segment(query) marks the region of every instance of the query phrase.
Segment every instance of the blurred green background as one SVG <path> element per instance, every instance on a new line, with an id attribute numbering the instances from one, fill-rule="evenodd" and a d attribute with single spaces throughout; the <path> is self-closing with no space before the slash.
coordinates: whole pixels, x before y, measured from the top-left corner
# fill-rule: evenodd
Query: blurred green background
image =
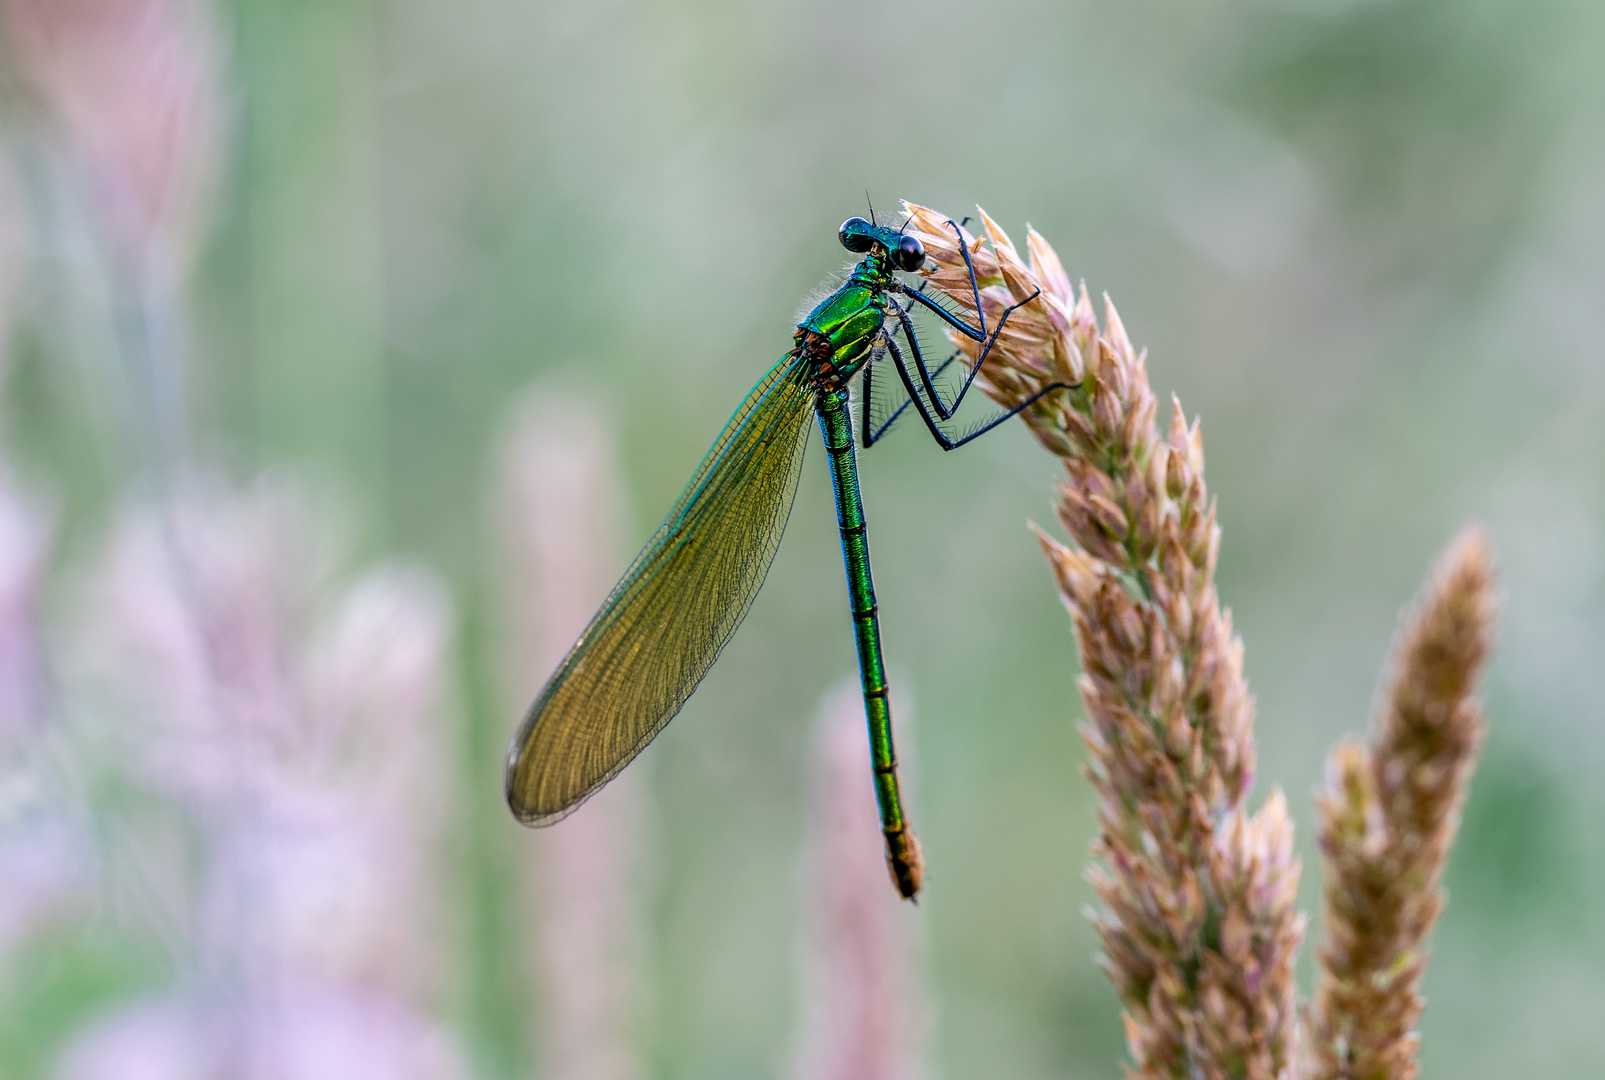
<path id="1" fill-rule="evenodd" d="M 520 849 L 501 803 L 501 755 L 516 720 L 501 703 L 491 475 L 510 400 L 540 379 L 588 392 L 616 423 L 629 499 L 626 547 L 644 538 L 748 386 L 787 348 L 799 302 L 846 261 L 834 235 L 842 218 L 906 198 L 962 215 L 978 202 L 1021 241 L 1028 221 L 1053 242 L 1071 275 L 1113 296 L 1155 384 L 1200 416 L 1222 527 L 1220 590 L 1242 636 L 1259 709 L 1259 798 L 1280 784 L 1299 822 L 1307 911 L 1318 897 L 1311 794 L 1332 741 L 1364 726 L 1396 617 L 1441 545 L 1468 518 L 1485 522 L 1498 550 L 1507 605 L 1487 695 L 1490 732 L 1448 876 L 1451 902 L 1434 942 L 1422 1035 L 1424 1075 L 1593 1077 L 1605 1070 L 1605 694 L 1605 7 L 1588 0 L 1270 0 L 1205 3 L 549 3 L 500 0 L 235 0 L 214 6 L 216 161 L 179 304 L 192 455 L 237 480 L 288 462 L 337 489 L 359 559 L 400 551 L 438 569 L 456 601 L 452 935 L 459 971 L 443 1014 L 487 1078 L 530 1073 L 532 999 L 509 949 L 528 923 L 511 890 Z M 1122 1045 L 1115 998 L 1095 968 L 1081 870 L 1092 831 L 1070 629 L 1025 521 L 1049 522 L 1055 464 L 1014 427 L 946 456 L 911 424 L 861 459 L 888 655 L 918 709 L 916 818 L 931 870 L 920 913 L 935 1012 L 927 1058 L 934 1077 L 1119 1077 Z M 640 1049 L 654 1077 L 736 1078 L 779 1072 L 792 1031 L 808 721 L 823 689 L 854 666 L 825 471 L 815 445 L 786 542 L 753 613 L 701 690 L 641 761 L 652 791 L 652 883 L 645 903 L 651 1015 Z M 121 493 L 150 476 L 154 450 L 61 312 L 61 228 L 40 226 L 59 125 L 13 64 L 6 77 L 5 141 L 35 230 L 4 386 L 4 447 L 22 476 L 60 501 L 62 574 L 95 549 Z M 78 990 L 57 955 L 36 950 L 11 979 L 18 1015 L 55 1018 L 6 1044 L 48 1061 L 51 1039 L 109 996 L 106 978 Z M 163 960 L 105 960 L 129 986 L 168 979 Z M 143 953 L 115 920 L 99 920 L 102 954 Z"/>

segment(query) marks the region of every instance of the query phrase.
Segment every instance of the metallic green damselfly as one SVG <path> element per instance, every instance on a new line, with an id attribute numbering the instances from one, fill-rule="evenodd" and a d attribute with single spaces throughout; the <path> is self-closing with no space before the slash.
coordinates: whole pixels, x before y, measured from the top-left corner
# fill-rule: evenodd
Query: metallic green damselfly
<path id="1" fill-rule="evenodd" d="M 912 899 L 919 892 L 924 864 L 901 803 L 888 694 L 848 403 L 848 383 L 860 374 L 861 439 L 870 447 L 911 404 L 945 451 L 965 444 L 1063 384 L 1047 386 L 1030 400 L 958 439 L 943 431 L 979 372 L 1008 315 L 1036 295 L 1002 310 L 993 329 L 972 326 L 896 276 L 920 270 L 926 255 L 915 237 L 855 216 L 842 225 L 838 237 L 848 251 L 862 256 L 846 282 L 815 307 L 795 331 L 793 347 L 753 389 L 729 421 L 684 492 L 535 700 L 510 746 L 506 774 L 507 799 L 514 815 L 525 824 L 548 825 L 567 815 L 627 765 L 684 705 L 748 611 L 773 559 L 794 500 L 812 411 L 820 424 L 831 471 L 869 731 L 875 785 L 890 872 L 901 896 Z M 932 372 L 921 353 L 910 316 L 916 303 L 984 347 L 951 402 L 942 401 L 935 382 L 952 358 Z M 873 369 L 889 357 L 908 398 L 880 424 L 873 422 Z M 977 313 L 983 310 L 972 264 L 969 276 Z M 970 257 L 958 226 L 950 221 L 967 261 Z M 900 330 L 908 353 L 894 340 Z"/>

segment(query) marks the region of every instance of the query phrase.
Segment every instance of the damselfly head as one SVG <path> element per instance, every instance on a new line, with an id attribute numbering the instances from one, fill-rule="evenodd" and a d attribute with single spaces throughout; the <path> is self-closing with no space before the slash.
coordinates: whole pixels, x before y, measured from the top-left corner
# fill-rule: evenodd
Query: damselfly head
<path id="1" fill-rule="evenodd" d="M 846 220 L 839 229 L 839 239 L 845 249 L 855 254 L 868 254 L 877 245 L 884 249 L 897 269 L 911 273 L 921 269 L 925 260 L 925 252 L 918 238 L 870 222 L 861 217 L 856 216 Z"/>

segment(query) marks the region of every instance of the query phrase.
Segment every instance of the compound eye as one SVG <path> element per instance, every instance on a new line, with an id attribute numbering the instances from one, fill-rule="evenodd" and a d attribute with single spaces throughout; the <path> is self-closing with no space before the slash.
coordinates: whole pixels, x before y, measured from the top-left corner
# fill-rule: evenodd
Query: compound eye
<path id="1" fill-rule="evenodd" d="M 905 235 L 900 238 L 895 256 L 895 260 L 899 268 L 906 272 L 916 272 L 923 266 L 926 256 L 922 245 L 919 240 L 912 236 Z"/>
<path id="2" fill-rule="evenodd" d="M 869 223 L 864 219 L 856 216 L 846 220 L 839 229 L 839 240 L 845 249 L 855 254 L 863 254 L 869 251 L 873 242 L 867 234 L 855 230 L 862 228 L 869 228 Z"/>

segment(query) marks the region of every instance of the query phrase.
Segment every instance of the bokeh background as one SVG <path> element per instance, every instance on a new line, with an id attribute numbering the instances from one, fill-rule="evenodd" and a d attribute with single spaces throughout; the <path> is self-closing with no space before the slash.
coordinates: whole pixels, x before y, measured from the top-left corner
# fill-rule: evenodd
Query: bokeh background
<path id="1" fill-rule="evenodd" d="M 1451 866 L 1422 1031 L 1425 1075 L 1594 1077 L 1605 1071 L 1605 577 L 1605 8 L 1591 0 L 1259 0 L 957 4 L 450 0 L 3 0 L 0 120 L 0 1076 L 121 1077 L 1117 1077 L 1122 1047 L 1115 999 L 1095 968 L 1081 870 L 1091 832 L 1070 630 L 1024 522 L 1048 520 L 1054 465 L 1015 429 L 945 456 L 912 423 L 861 459 L 884 625 L 930 876 L 920 907 L 892 915 L 874 983 L 904 1034 L 872 1073 L 825 1061 L 833 994 L 825 864 L 827 690 L 854 669 L 828 485 L 816 444 L 784 547 L 751 616 L 697 696 L 594 813 L 536 837 L 514 827 L 501 805 L 501 755 L 527 696 L 675 495 L 730 410 L 785 347 L 801 301 L 845 262 L 834 233 L 842 218 L 907 198 L 963 215 L 978 202 L 1019 237 L 1028 220 L 1054 243 L 1071 274 L 1114 297 L 1156 384 L 1199 414 L 1224 533 L 1219 573 L 1259 703 L 1259 795 L 1282 785 L 1302 829 L 1307 911 L 1317 898 L 1310 795 L 1331 742 L 1364 724 L 1397 615 L 1441 545 L 1468 518 L 1487 525 L 1499 553 L 1507 604 L 1487 695 L 1491 729 Z"/>

